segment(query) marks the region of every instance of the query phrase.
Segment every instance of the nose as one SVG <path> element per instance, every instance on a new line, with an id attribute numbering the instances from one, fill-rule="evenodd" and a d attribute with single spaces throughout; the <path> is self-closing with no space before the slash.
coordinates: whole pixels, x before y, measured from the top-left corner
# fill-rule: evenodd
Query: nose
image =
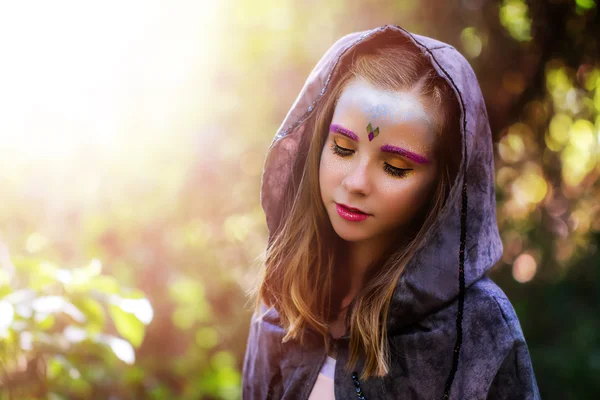
<path id="1" fill-rule="evenodd" d="M 371 191 L 370 187 L 371 185 L 368 172 L 368 164 L 365 162 L 359 163 L 351 169 L 347 176 L 343 179 L 342 185 L 349 193 L 366 195 Z"/>

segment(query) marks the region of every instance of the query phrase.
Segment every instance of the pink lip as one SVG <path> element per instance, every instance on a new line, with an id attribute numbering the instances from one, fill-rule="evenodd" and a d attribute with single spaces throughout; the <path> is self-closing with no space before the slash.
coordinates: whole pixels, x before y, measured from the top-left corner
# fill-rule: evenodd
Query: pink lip
<path id="1" fill-rule="evenodd" d="M 370 215 L 363 212 L 357 209 L 346 206 L 345 205 L 336 203 L 336 208 L 339 215 L 343 218 L 350 221 L 360 221 L 364 220 L 370 216 Z"/>

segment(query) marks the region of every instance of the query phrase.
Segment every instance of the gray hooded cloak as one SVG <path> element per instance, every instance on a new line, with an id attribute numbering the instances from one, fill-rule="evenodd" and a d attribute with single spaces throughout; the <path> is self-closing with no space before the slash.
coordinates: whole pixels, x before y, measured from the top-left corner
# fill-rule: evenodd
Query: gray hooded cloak
<path id="1" fill-rule="evenodd" d="M 486 274 L 502 256 L 503 248 L 497 225 L 492 137 L 486 109 L 476 75 L 467 60 L 452 45 L 424 36 L 411 33 L 399 26 L 385 25 L 374 29 L 349 34 L 336 41 L 326 52 L 312 71 L 274 138 L 266 156 L 262 178 L 261 199 L 271 238 L 282 218 L 282 197 L 297 158 L 304 153 L 298 150 L 312 135 L 314 111 L 332 81 L 352 55 L 383 44 L 408 43 L 422 53 L 453 89 L 460 104 L 461 114 L 460 121 L 463 144 L 461 165 L 445 206 L 422 246 L 407 265 L 397 284 L 389 309 L 388 334 L 392 357 L 390 373 L 384 377 L 372 377 L 361 382 L 343 369 L 349 357 L 349 335 L 334 340 L 337 356 L 334 384 L 336 399 L 490 399 L 540 399 L 539 393 L 527 345 L 514 308 L 503 291 Z M 263 306 L 262 313 L 253 313 L 243 366 L 243 399 L 308 399 L 326 356 L 323 339 L 310 341 L 302 347 L 295 339 L 282 344 L 283 332 L 276 309 Z M 364 360 L 360 358 L 355 370 L 360 373 Z"/>

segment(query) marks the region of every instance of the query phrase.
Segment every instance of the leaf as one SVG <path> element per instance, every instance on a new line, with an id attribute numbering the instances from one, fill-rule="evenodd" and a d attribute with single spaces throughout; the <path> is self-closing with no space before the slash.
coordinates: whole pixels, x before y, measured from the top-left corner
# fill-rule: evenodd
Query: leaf
<path id="1" fill-rule="evenodd" d="M 44 331 L 48 331 L 49 330 L 54 326 L 56 319 L 54 315 L 48 314 L 50 315 L 36 314 L 37 329 Z"/>
<path id="2" fill-rule="evenodd" d="M 41 296 L 32 301 L 32 307 L 35 312 L 43 315 L 53 313 L 57 313 L 62 312 L 68 315 L 76 321 L 82 323 L 86 322 L 86 316 L 62 296 Z"/>
<path id="3" fill-rule="evenodd" d="M 109 344 L 114 353 L 118 358 L 126 363 L 132 365 L 135 361 L 135 353 L 133 348 L 129 342 L 120 338 L 114 337 L 110 337 Z"/>
<path id="4" fill-rule="evenodd" d="M 102 306 L 99 302 L 94 299 L 90 297 L 84 297 L 73 301 L 73 304 L 87 317 L 88 321 L 86 328 L 89 332 L 99 332 L 103 330 L 105 325 L 105 312 Z"/>
<path id="5" fill-rule="evenodd" d="M 138 298 L 134 299 L 126 298 L 120 298 L 117 304 L 122 310 L 133 314 L 145 325 L 149 324 L 152 320 L 154 314 L 153 309 L 149 301 L 145 298 Z"/>
<path id="6" fill-rule="evenodd" d="M 12 305 L 7 301 L 1 300 L 0 303 L 0 333 L 8 329 L 11 325 L 13 321 L 14 317 L 14 309 Z"/>
<path id="7" fill-rule="evenodd" d="M 95 277 L 91 280 L 90 284 L 93 289 L 98 291 L 102 293 L 111 294 L 115 294 L 119 292 L 120 288 L 117 280 L 113 277 L 105 275 L 100 275 Z"/>
<path id="8" fill-rule="evenodd" d="M 116 305 L 109 305 L 109 311 L 117 330 L 121 336 L 129 341 L 136 348 L 140 346 L 143 340 L 145 332 L 144 325 L 134 314 L 126 312 Z"/>

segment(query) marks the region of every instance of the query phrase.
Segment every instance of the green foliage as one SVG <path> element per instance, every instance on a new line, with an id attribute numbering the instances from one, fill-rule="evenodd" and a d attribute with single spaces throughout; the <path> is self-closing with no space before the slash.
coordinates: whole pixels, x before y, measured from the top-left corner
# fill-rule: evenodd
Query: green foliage
<path id="1" fill-rule="evenodd" d="M 12 275 L 6 274 L 0 288 L 0 335 L 3 341 L 0 349 L 2 398 L 92 398 L 109 377 L 126 384 L 135 370 L 135 351 L 142 343 L 146 326 L 152 319 L 152 307 L 139 291 L 132 291 L 119 285 L 112 277 L 102 274 L 99 260 L 94 260 L 84 267 L 68 269 L 60 268 L 49 262 L 33 257 L 21 257 L 14 260 Z"/>
<path id="2" fill-rule="evenodd" d="M 504 0 L 504 1 L 500 8 L 500 21 L 510 33 L 513 38 L 519 41 L 527 41 L 531 40 L 531 20 L 528 14 L 528 9 L 527 2 L 523 0 Z"/>

